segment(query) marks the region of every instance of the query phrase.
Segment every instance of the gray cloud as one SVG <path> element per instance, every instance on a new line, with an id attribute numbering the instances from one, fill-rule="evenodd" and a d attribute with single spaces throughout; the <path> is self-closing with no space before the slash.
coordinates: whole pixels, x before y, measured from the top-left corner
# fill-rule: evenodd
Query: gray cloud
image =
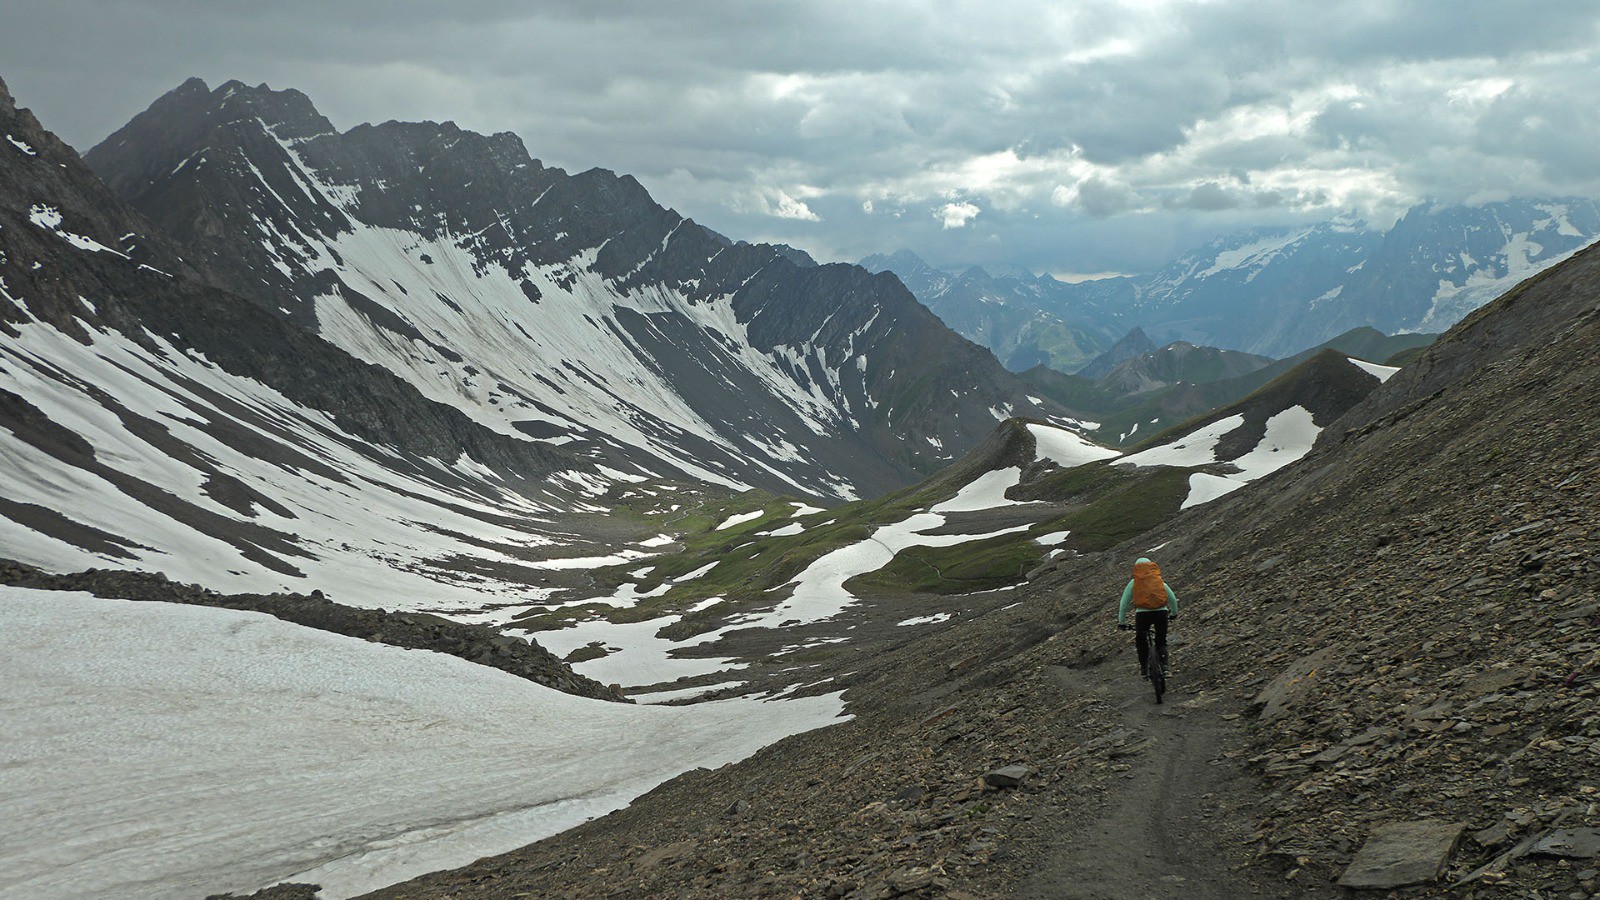
<path id="1" fill-rule="evenodd" d="M 390 118 L 449 120 L 479 131 L 516 130 L 537 157 L 572 170 L 601 166 L 635 174 L 663 202 L 736 238 L 790 242 L 833 260 L 909 246 L 936 262 L 1022 265 L 1055 272 L 1141 269 L 1227 229 L 1316 219 L 1350 207 L 1379 222 L 1425 196 L 1459 200 L 1488 192 L 1600 194 L 1600 118 L 1590 98 L 1600 54 L 1600 12 L 1590 0 L 1544 0 L 1536 9 L 1490 0 L 1405 5 L 1382 0 L 1287 4 L 1155 2 L 1132 7 L 1112 0 L 981 2 L 914 3 L 591 0 L 457 0 L 237 3 L 196 0 L 58 0 L 13 4 L 0 35 L 0 70 L 21 102 L 83 150 L 190 75 L 300 88 L 340 127 Z"/>

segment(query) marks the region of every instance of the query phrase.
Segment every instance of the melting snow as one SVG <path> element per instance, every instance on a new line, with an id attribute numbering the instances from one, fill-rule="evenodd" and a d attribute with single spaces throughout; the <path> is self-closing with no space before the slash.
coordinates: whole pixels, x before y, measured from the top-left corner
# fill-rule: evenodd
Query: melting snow
<path id="1" fill-rule="evenodd" d="M 765 514 L 763 510 L 756 510 L 751 512 L 734 514 L 717 526 L 714 530 L 724 530 L 738 526 L 738 525 L 758 519 Z"/>
<path id="2" fill-rule="evenodd" d="M 697 579 L 704 576 L 719 564 L 719 561 L 714 561 L 701 567 L 675 579 L 673 579 L 673 583 L 682 583 Z"/>
<path id="3" fill-rule="evenodd" d="M 8 731 L 0 749 L 0 769 L 28 790 L 0 792 L 0 893 L 33 898 L 196 896 L 218 891 L 248 892 L 281 880 L 318 882 L 333 900 L 528 844 L 612 810 L 685 770 L 736 761 L 781 737 L 841 721 L 840 695 L 770 702 L 741 699 L 682 707 L 636 706 L 581 699 L 446 655 L 400 649 L 295 626 L 263 614 L 0 588 L 0 711 Z"/>
<path id="4" fill-rule="evenodd" d="M 1029 423 L 1027 427 L 1035 439 L 1038 458 L 1052 460 L 1065 469 L 1120 455 L 1118 451 L 1100 446 L 1084 439 L 1075 432 L 1065 429 Z"/>
<path id="5" fill-rule="evenodd" d="M 1242 485 L 1271 473 L 1299 459 L 1310 451 L 1320 430 L 1314 423 L 1311 413 L 1303 407 L 1295 406 L 1276 414 L 1267 421 L 1264 436 L 1254 449 L 1240 458 L 1230 461 L 1240 472 L 1216 477 L 1197 472 L 1190 478 L 1191 491 L 1181 508 L 1186 508 L 1208 502 Z"/>
<path id="6" fill-rule="evenodd" d="M 961 489 L 955 496 L 932 507 L 932 512 L 943 513 L 984 510 L 1009 505 L 1016 503 L 1005 497 L 1005 492 L 1020 483 L 1021 470 L 1018 466 L 986 472 Z"/>
<path id="7" fill-rule="evenodd" d="M 1381 382 L 1385 382 L 1398 371 L 1398 367 L 1385 366 L 1354 358 L 1349 358 L 1350 363 L 1376 377 Z"/>
<path id="8" fill-rule="evenodd" d="M 16 559 L 58 571 L 107 566 L 162 571 L 176 579 L 228 591 L 323 590 L 339 602 L 392 608 L 477 609 L 489 601 L 530 601 L 544 593 L 516 582 L 466 576 L 437 561 L 459 556 L 515 566 L 517 549 L 553 543 L 538 533 L 544 508 L 492 481 L 468 481 L 448 464 L 399 470 L 395 453 L 345 435 L 325 414 L 299 406 L 257 382 L 227 374 L 197 353 L 185 353 L 147 332 L 158 353 L 150 353 L 118 332 L 88 329 L 88 344 L 41 324 L 27 324 L 0 346 L 0 386 L 28 399 L 53 421 L 95 447 L 97 461 L 114 472 L 110 477 L 68 466 L 13 433 L 0 428 L 0 469 L 7 498 L 44 507 L 76 523 L 129 539 L 121 552 L 87 550 L 0 516 L 0 544 Z M 191 503 L 201 515 L 264 530 L 253 545 L 235 545 L 144 503 L 117 485 L 125 477 Z M 241 511 L 212 498 L 205 487 L 213 474 L 190 460 L 204 460 L 220 477 L 236 479 L 247 496 L 269 497 L 274 505 L 250 504 Z M 130 431 L 107 402 L 162 426 L 179 454 Z M 247 452 L 222 433 L 242 414 L 261 446 Z M 285 535 L 282 545 L 262 543 L 273 533 Z M 60 368 L 74 377 L 62 380 L 47 374 Z M 501 524 L 521 516 L 523 527 Z M 290 564 L 304 575 L 280 571 Z"/>
<path id="9" fill-rule="evenodd" d="M 948 613 L 937 613 L 931 615 L 911 618 L 895 623 L 899 626 L 911 626 L 923 624 L 937 624 L 948 620 L 952 618 L 952 614 Z"/>
<path id="10" fill-rule="evenodd" d="M 54 234 L 78 249 L 91 252 L 107 252 L 120 257 L 127 258 L 125 254 L 108 247 L 91 238 L 71 232 L 60 227 L 64 219 L 56 208 L 43 204 L 36 204 L 30 207 L 29 219 L 33 224 Z"/>
<path id="11" fill-rule="evenodd" d="M 1118 462 L 1144 466 L 1161 465 L 1179 467 L 1204 465 L 1216 462 L 1215 448 L 1222 436 L 1243 425 L 1245 418 L 1241 415 L 1233 415 L 1214 422 L 1176 441 L 1124 457 Z"/>
<path id="12" fill-rule="evenodd" d="M 671 615 L 638 622 L 616 623 L 600 619 L 583 622 L 568 628 L 536 633 L 535 640 L 556 655 L 564 657 L 574 650 L 598 642 L 610 651 L 607 656 L 572 664 L 575 671 L 607 684 L 620 684 L 626 687 L 641 687 L 748 667 L 729 658 L 706 657 L 698 658 L 674 656 L 674 651 L 715 641 L 721 632 L 711 632 L 675 642 L 658 636 L 660 630 L 681 620 L 681 615 Z"/>

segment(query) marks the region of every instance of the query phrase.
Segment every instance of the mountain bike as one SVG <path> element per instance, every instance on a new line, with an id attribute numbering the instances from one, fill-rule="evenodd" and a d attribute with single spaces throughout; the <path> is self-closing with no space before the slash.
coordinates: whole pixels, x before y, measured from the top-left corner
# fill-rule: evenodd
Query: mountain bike
<path id="1" fill-rule="evenodd" d="M 1149 632 L 1147 636 L 1148 644 L 1148 654 L 1145 669 L 1146 677 L 1150 682 L 1155 693 L 1155 703 L 1162 704 L 1166 689 L 1167 675 L 1170 667 L 1168 658 L 1158 649 L 1155 634 Z M 1118 625 L 1119 630 L 1136 630 L 1134 625 Z"/>
<path id="2" fill-rule="evenodd" d="M 1148 678 L 1153 688 L 1156 704 L 1162 704 L 1166 686 L 1167 670 L 1168 666 L 1163 654 L 1155 645 L 1154 637 L 1151 635 L 1147 667 Z"/>

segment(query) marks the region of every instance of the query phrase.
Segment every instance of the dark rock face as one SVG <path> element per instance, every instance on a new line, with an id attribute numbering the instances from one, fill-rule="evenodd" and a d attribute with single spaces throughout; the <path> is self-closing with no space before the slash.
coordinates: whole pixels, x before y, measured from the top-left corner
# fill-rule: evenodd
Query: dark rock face
<path id="1" fill-rule="evenodd" d="M 66 575 L 49 574 L 28 566 L 0 559 L 0 584 L 45 590 L 84 591 L 103 598 L 163 602 L 261 612 L 294 624 L 399 647 L 440 652 L 503 671 L 569 694 L 618 702 L 631 702 L 615 689 L 573 672 L 568 665 L 533 641 L 508 636 L 489 626 L 460 624 L 434 615 L 356 608 L 335 603 L 315 594 L 222 594 L 196 586 L 173 582 L 158 574 L 97 569 Z"/>
<path id="2" fill-rule="evenodd" d="M 1353 889 L 1382 890 L 1433 881 L 1438 878 L 1463 835 L 1466 826 L 1459 823 L 1421 821 L 1396 823 L 1377 829 L 1361 849 L 1338 883 L 1342 887 Z"/>
<path id="3" fill-rule="evenodd" d="M 269 384 L 293 401 L 327 413 L 354 435 L 422 457 L 451 460 L 464 453 L 534 487 L 548 471 L 565 466 L 586 466 L 559 449 L 506 438 L 474 424 L 459 411 L 425 399 L 415 388 L 390 374 L 363 363 L 237 295 L 206 284 L 169 238 L 105 187 L 68 147 L 43 128 L 27 110 L 17 110 L 0 84 L 0 128 L 35 151 L 29 156 L 6 146 L 0 156 L 0 255 L 9 265 L 0 266 L 9 303 L 0 303 L 0 331 L 15 337 L 17 325 L 36 320 L 82 340 L 85 323 L 111 328 L 152 349 L 156 335 L 182 352 L 192 348 L 232 373 Z M 92 241 L 106 249 L 90 253 L 67 245 L 63 233 Z M 34 223 L 41 216 L 60 219 L 52 230 Z"/>
<path id="4" fill-rule="evenodd" d="M 635 472 L 692 474 L 823 497 L 875 493 L 906 484 L 977 442 L 994 425 L 993 409 L 1043 416 L 1060 410 L 1027 400 L 1027 391 L 983 350 L 949 331 L 892 278 L 841 265 L 819 265 L 791 248 L 732 242 L 654 203 L 637 180 L 598 169 L 572 174 L 540 164 L 513 134 L 477 135 L 448 122 L 360 125 L 340 135 L 300 93 L 230 82 L 212 90 L 191 79 L 87 154 L 87 160 L 119 193 L 190 249 L 190 261 L 211 283 L 239 291 L 271 314 L 301 324 L 501 432 L 561 442 L 572 452 L 622 454 Z"/>

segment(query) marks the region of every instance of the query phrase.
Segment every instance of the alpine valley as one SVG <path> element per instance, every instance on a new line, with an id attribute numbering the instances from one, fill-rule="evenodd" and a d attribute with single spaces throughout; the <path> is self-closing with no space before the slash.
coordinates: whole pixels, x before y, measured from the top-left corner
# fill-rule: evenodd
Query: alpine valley
<path id="1" fill-rule="evenodd" d="M 1600 544 L 1595 522 L 1600 268 L 1600 211 L 1577 200 L 1414 210 L 1386 233 L 1343 221 L 1218 243 L 1154 276 L 1070 285 L 1043 277 L 939 272 L 906 252 L 849 266 L 723 236 L 657 204 L 631 176 L 546 167 L 511 133 L 485 136 L 431 121 L 333 128 L 303 93 L 189 79 L 80 158 L 0 88 L 0 677 L 1 682 L 0 895 L 34 898 L 255 897 L 1335 897 L 1348 887 L 1417 885 L 1409 895 L 1577 896 L 1600 888 L 1594 704 Z M 1129 561 L 1158 554 L 1181 598 L 1172 693 L 1156 707 L 1109 628 Z M 1434 839 L 1383 850 L 1422 877 L 1385 881 L 1365 859 L 1395 828 Z"/>

